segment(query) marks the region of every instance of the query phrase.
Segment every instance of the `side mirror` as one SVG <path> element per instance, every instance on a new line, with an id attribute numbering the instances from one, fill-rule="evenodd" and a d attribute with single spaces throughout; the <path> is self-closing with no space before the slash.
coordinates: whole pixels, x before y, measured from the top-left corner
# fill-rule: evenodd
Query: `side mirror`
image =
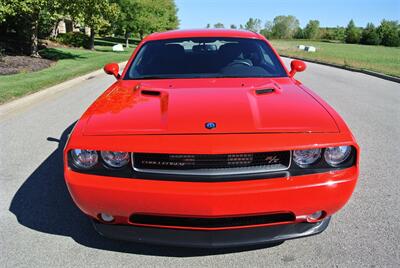
<path id="1" fill-rule="evenodd" d="M 292 77 L 297 73 L 295 72 L 301 72 L 305 70 L 306 68 L 306 63 L 300 60 L 294 60 L 292 61 L 291 62 L 291 69 L 289 73 L 289 76 Z"/>
<path id="2" fill-rule="evenodd" d="M 113 75 L 117 78 L 115 79 L 119 79 L 120 77 L 119 71 L 119 67 L 117 63 L 108 63 L 110 64 L 106 64 L 103 69 L 104 69 L 104 72 L 108 74 Z"/>

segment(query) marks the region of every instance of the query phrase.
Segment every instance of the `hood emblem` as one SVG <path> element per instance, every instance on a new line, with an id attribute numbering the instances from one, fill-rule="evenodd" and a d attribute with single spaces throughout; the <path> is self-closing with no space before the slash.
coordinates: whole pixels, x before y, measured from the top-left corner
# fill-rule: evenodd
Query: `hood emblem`
<path id="1" fill-rule="evenodd" d="M 206 122 L 205 124 L 205 128 L 210 129 L 216 128 L 216 126 L 217 126 L 215 122 Z"/>

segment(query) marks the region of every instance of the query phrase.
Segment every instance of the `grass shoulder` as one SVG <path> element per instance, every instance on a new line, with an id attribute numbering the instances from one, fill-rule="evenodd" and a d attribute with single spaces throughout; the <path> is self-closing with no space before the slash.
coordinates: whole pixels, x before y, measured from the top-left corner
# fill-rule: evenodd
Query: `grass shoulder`
<path id="1" fill-rule="evenodd" d="M 76 77 L 93 71 L 103 67 L 106 63 L 113 62 L 122 62 L 128 60 L 134 48 L 133 46 L 122 52 L 113 52 L 112 47 L 118 40 L 104 39 L 96 39 L 96 51 L 76 48 L 49 48 L 43 49 L 40 53 L 44 58 L 56 61 L 48 67 L 39 71 L 21 73 L 9 75 L 0 75 L 0 103 L 4 103 L 22 96 L 36 92 L 40 90 Z"/>
<path id="2" fill-rule="evenodd" d="M 308 40 L 271 40 L 272 45 L 276 48 L 279 54 L 287 56 L 298 57 L 306 60 L 308 59 L 328 63 L 336 64 L 342 66 L 346 66 L 358 69 L 373 71 L 393 76 L 400 77 L 400 48 L 396 47 L 372 46 L 367 45 L 351 44 L 337 43 Z M 316 47 L 317 51 L 315 52 L 308 52 L 300 50 L 296 47 L 299 45 L 308 45 Z"/>

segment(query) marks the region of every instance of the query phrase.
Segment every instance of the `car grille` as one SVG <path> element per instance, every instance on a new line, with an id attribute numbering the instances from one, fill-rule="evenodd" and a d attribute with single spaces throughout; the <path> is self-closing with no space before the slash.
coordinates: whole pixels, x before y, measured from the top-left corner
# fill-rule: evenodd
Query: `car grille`
<path id="1" fill-rule="evenodd" d="M 208 218 L 192 217 L 170 216 L 157 215 L 135 214 L 131 215 L 130 220 L 131 223 L 136 224 L 152 226 L 179 227 L 196 228 L 221 228 L 246 226 L 278 223 L 291 222 L 295 220 L 294 214 L 289 212 L 280 212 L 278 213 L 274 213 L 262 215 L 241 216 L 235 217 L 222 217 Z"/>
<path id="2" fill-rule="evenodd" d="M 231 154 L 166 154 L 144 153 L 137 153 L 133 154 L 133 169 L 140 172 L 174 174 L 213 175 L 244 174 L 285 170 L 289 168 L 291 155 L 290 151 L 283 151 L 281 152 L 247 153 Z"/>

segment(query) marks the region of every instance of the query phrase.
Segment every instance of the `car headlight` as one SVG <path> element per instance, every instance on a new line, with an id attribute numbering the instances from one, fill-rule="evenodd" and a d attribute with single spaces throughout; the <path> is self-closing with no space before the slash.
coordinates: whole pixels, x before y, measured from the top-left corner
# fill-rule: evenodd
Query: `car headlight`
<path id="1" fill-rule="evenodd" d="M 88 169 L 94 167 L 98 162 L 98 155 L 96 151 L 94 150 L 90 150 L 74 149 L 70 152 L 74 165 L 79 168 Z"/>
<path id="2" fill-rule="evenodd" d="M 347 160 L 350 155 L 351 151 L 351 146 L 339 146 L 337 147 L 330 147 L 326 148 L 324 153 L 324 157 L 326 161 L 329 165 L 334 167 L 342 163 Z"/>
<path id="3" fill-rule="evenodd" d="M 103 151 L 101 151 L 101 156 L 106 164 L 110 166 L 110 167 L 117 168 L 123 167 L 125 165 L 129 163 L 130 155 L 129 153 L 125 152 L 104 151 Z"/>
<path id="4" fill-rule="evenodd" d="M 298 150 L 293 151 L 293 159 L 296 164 L 301 167 L 305 167 L 314 163 L 321 157 L 321 149 L 317 148 L 318 149 Z"/>

